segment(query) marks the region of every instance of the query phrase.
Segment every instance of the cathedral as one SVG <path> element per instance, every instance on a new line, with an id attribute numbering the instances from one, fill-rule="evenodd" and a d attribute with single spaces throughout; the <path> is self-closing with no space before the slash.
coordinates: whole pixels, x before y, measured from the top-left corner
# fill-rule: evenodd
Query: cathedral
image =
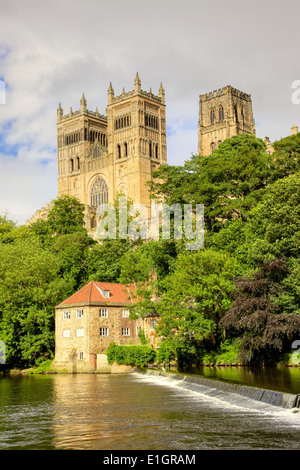
<path id="1" fill-rule="evenodd" d="M 95 234 L 97 223 L 96 211 L 100 204 L 113 203 L 118 194 L 124 194 L 135 203 L 140 203 L 150 209 L 151 204 L 149 192 L 146 183 L 151 180 L 153 172 L 162 164 L 167 164 L 167 148 L 165 91 L 161 82 L 157 95 L 151 91 L 142 90 L 141 81 L 137 72 L 134 82 L 134 89 L 116 96 L 111 83 L 108 88 L 106 114 L 100 114 L 97 109 L 93 111 L 88 110 L 86 98 L 83 93 L 80 103 L 80 109 L 75 111 L 71 108 L 68 114 L 64 114 L 61 103 L 57 110 L 57 150 L 58 172 L 58 197 L 65 195 L 75 196 L 85 207 L 85 222 L 87 230 L 91 235 Z M 251 96 L 230 86 L 199 96 L 198 144 L 198 154 L 209 155 L 226 139 L 242 133 L 255 134 L 255 125 L 253 117 Z M 53 201 L 35 213 L 28 224 L 32 223 L 38 219 L 46 219 L 53 205 Z"/>

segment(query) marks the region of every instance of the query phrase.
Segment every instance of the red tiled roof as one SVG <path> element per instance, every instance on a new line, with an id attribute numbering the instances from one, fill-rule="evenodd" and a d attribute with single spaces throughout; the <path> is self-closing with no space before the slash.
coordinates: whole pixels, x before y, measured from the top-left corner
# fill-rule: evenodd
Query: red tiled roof
<path id="1" fill-rule="evenodd" d="M 120 303 L 129 304 L 137 302 L 135 294 L 134 295 L 135 290 L 133 285 L 127 286 L 123 284 L 104 282 L 97 282 L 91 281 L 86 285 L 78 291 L 58 305 L 57 307 L 68 305 L 70 304 L 87 303 L 91 304 L 95 302 Z M 101 290 L 107 291 L 111 292 L 109 297 L 104 297 L 101 292 Z"/>

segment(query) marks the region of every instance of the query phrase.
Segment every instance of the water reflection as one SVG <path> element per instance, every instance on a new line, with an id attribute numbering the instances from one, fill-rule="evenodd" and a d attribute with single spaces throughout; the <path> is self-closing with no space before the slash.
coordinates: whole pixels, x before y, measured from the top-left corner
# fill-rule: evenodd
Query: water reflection
<path id="1" fill-rule="evenodd" d="M 300 368 L 292 367 L 256 367 L 222 366 L 217 366 L 213 367 L 183 368 L 178 371 L 200 375 L 211 378 L 229 381 L 234 383 L 243 384 L 256 387 L 296 394 L 300 393 Z"/>
<path id="2" fill-rule="evenodd" d="M 300 417 L 286 411 L 272 410 L 262 407 L 260 411 L 235 406 L 183 389 L 161 384 L 150 378 L 145 378 L 135 375 L 60 375 L 11 378 L 0 378 L 0 433 L 0 449 L 47 449 L 162 450 L 233 449 L 299 449 L 298 435 L 300 426 Z"/>

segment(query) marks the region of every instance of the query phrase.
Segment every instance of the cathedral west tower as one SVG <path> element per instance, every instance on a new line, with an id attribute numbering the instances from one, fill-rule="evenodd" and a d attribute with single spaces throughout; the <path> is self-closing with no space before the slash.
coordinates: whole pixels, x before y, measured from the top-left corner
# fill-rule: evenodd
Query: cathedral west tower
<path id="1" fill-rule="evenodd" d="M 141 203 L 150 209 L 150 197 L 146 182 L 151 180 L 152 172 L 157 169 L 160 164 L 167 162 L 166 135 L 165 96 L 164 88 L 161 84 L 157 95 L 142 90 L 140 77 L 136 74 L 133 90 L 126 93 L 124 89 L 121 95 L 116 97 L 111 83 L 108 89 L 108 100 L 106 115 L 99 114 L 98 110 L 94 111 L 87 110 L 87 102 L 83 94 L 80 103 L 80 109 L 74 112 L 70 110 L 69 114 L 64 115 L 60 104 L 57 111 L 58 196 L 65 194 L 77 197 L 86 207 L 86 226 L 89 231 L 93 231 L 97 225 L 96 210 L 99 205 L 107 202 L 113 203 L 116 196 L 121 193 L 126 195 L 135 203 Z"/>

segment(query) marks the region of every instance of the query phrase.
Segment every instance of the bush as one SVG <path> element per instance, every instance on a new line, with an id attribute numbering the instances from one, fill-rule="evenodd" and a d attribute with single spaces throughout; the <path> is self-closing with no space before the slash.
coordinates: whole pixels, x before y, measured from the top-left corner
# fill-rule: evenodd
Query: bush
<path id="1" fill-rule="evenodd" d="M 220 350 L 220 354 L 217 355 L 216 360 L 217 362 L 229 364 L 239 362 L 239 355 L 240 341 L 238 340 L 233 340 L 233 342 L 226 340 L 225 342 L 221 344 Z"/>
<path id="2" fill-rule="evenodd" d="M 133 365 L 141 367 L 146 367 L 149 363 L 153 363 L 156 358 L 156 351 L 152 347 L 145 345 L 134 345 L 122 346 L 111 343 L 106 351 L 108 362 L 111 365 L 114 361 L 118 364 Z"/>
<path id="3" fill-rule="evenodd" d="M 29 370 L 28 370 L 27 374 L 42 374 L 47 372 L 51 370 L 52 362 L 52 361 L 50 358 L 49 360 L 45 360 L 42 362 L 36 367 Z"/>
<path id="4" fill-rule="evenodd" d="M 209 366 L 220 364 L 227 364 L 225 365 L 235 364 L 240 362 L 239 353 L 240 345 L 241 341 L 238 339 L 234 339 L 230 340 L 227 340 L 222 343 L 221 344 L 219 349 L 210 351 L 203 350 L 201 356 L 200 363 L 205 366 L 206 365 L 211 365 Z"/>
<path id="5" fill-rule="evenodd" d="M 159 363 L 166 363 L 170 364 L 170 361 L 175 359 L 175 354 L 173 348 L 166 342 L 162 342 L 158 350 L 157 359 Z"/>

